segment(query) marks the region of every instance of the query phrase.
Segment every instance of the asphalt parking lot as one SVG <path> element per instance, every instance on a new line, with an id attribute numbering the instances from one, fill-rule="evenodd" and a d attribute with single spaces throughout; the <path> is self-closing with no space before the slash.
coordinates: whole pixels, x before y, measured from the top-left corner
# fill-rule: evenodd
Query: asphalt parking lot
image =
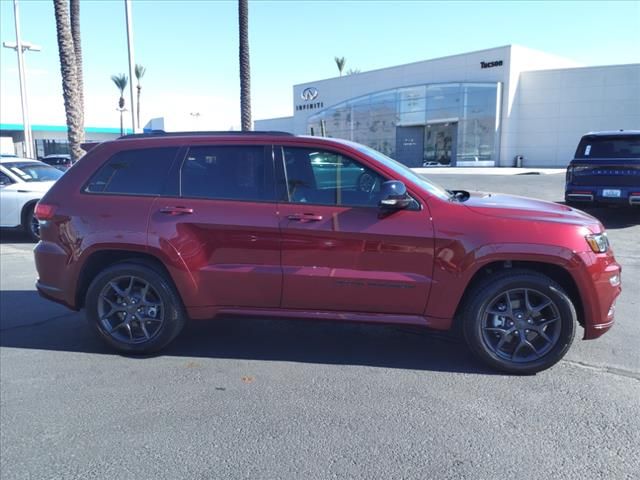
<path id="1" fill-rule="evenodd" d="M 640 213 L 611 208 L 591 211 L 606 224 L 617 257 L 623 268 L 623 294 L 617 305 L 617 325 L 601 339 L 585 342 L 577 339 L 567 357 L 556 366 L 535 376 L 519 377 L 497 374 L 476 363 L 463 345 L 449 338 L 407 328 L 278 320 L 234 319 L 192 324 L 162 356 L 132 359 L 111 353 L 91 331 L 81 315 L 39 298 L 34 289 L 35 272 L 30 245 L 18 234 L 3 231 L 0 252 L 0 478 L 201 479 L 399 478 L 470 479 L 521 478 L 632 479 L 640 472 L 640 298 Z M 562 198 L 563 175 L 487 176 L 442 174 L 433 178 L 447 187 L 513 193 L 558 201 Z"/>

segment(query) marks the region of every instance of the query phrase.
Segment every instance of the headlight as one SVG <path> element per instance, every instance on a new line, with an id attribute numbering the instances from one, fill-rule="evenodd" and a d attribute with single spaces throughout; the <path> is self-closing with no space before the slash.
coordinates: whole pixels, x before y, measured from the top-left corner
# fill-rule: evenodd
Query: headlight
<path id="1" fill-rule="evenodd" d="M 599 234 L 591 234 L 584 236 L 587 242 L 591 248 L 595 253 L 604 253 L 608 251 L 609 247 L 609 243 L 608 238 L 606 232 Z"/>

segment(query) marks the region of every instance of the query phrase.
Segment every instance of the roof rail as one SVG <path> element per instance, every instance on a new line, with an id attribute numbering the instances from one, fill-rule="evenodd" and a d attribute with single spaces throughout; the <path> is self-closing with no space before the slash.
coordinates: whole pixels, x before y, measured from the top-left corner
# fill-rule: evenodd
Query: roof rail
<path id="1" fill-rule="evenodd" d="M 129 134 L 118 137 L 118 140 L 123 139 L 157 137 L 186 136 L 257 136 L 264 135 L 287 136 L 293 136 L 292 133 L 280 131 L 189 131 L 167 132 L 160 130 L 153 130 L 150 132 L 133 134 Z"/>

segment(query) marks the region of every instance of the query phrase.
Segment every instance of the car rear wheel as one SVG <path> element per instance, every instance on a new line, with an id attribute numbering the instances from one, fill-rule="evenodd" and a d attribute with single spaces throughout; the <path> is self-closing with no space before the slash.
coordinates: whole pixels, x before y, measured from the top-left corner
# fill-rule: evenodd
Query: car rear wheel
<path id="1" fill-rule="evenodd" d="M 85 304 L 88 318 L 103 339 L 112 347 L 123 353 L 138 354 L 153 353 L 163 348 L 177 336 L 184 326 L 186 317 L 181 301 L 171 282 L 163 274 L 148 266 L 134 263 L 121 263 L 108 268 L 98 275 L 91 284 L 88 290 Z"/>
<path id="2" fill-rule="evenodd" d="M 496 369 L 515 374 L 533 374 L 548 368 L 558 362 L 567 352 L 575 336 L 576 311 L 570 299 L 558 284 L 545 275 L 524 270 L 512 270 L 498 273 L 488 278 L 470 294 L 463 311 L 463 330 L 468 346 L 476 356 Z"/>

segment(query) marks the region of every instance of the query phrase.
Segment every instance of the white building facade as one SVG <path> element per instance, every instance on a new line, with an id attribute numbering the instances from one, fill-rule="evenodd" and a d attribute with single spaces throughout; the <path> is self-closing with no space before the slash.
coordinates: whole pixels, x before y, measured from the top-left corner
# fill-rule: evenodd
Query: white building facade
<path id="1" fill-rule="evenodd" d="M 255 121 L 255 130 L 280 130 L 301 134 L 345 138 L 368 145 L 412 167 L 429 166 L 513 166 L 518 156 L 526 167 L 563 167 L 570 161 L 581 136 L 588 131 L 640 128 L 640 64 L 583 67 L 570 60 L 515 45 L 511 45 L 296 85 L 293 89 L 293 116 Z"/>

